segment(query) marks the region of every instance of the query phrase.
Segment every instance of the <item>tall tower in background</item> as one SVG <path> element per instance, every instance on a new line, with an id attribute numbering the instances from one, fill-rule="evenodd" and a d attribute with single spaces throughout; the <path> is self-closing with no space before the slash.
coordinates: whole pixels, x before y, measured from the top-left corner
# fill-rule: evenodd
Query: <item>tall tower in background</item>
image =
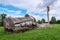
<path id="1" fill-rule="evenodd" d="M 50 8 L 51 7 L 47 6 L 47 19 L 49 25 L 49 14 Z"/>

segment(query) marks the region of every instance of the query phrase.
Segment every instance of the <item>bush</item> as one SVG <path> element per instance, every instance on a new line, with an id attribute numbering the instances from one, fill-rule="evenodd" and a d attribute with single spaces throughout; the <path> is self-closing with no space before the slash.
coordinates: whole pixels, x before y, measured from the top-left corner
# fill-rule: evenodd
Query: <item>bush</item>
<path id="1" fill-rule="evenodd" d="M 52 17 L 50 22 L 51 24 L 55 24 L 56 22 L 56 18 L 54 17 Z"/>
<path id="2" fill-rule="evenodd" d="M 45 23 L 45 19 L 42 19 L 41 22 L 44 23 Z"/>
<path id="3" fill-rule="evenodd" d="M 37 24 L 38 22 L 38 24 L 42 24 L 42 21 L 38 20 Z"/>
<path id="4" fill-rule="evenodd" d="M 56 20 L 58 21 L 55 23 L 60 24 L 60 20 Z"/>

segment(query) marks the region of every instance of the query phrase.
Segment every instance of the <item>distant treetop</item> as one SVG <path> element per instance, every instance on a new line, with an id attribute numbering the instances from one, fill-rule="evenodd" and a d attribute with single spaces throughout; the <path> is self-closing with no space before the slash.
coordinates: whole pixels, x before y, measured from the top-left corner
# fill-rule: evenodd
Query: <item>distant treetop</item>
<path id="1" fill-rule="evenodd" d="M 31 15 L 26 14 L 25 17 L 29 17 Z"/>

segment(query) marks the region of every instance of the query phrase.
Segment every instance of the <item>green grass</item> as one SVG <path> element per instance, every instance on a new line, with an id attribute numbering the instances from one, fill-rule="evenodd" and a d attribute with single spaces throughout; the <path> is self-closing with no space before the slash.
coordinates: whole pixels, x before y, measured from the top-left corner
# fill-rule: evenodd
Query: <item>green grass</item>
<path id="1" fill-rule="evenodd" d="M 60 24 L 56 24 L 51 27 L 48 27 L 44 28 L 36 29 L 24 32 L 25 33 L 11 33 L 5 32 L 3 27 L 0 27 L 0 40 L 60 40 Z"/>

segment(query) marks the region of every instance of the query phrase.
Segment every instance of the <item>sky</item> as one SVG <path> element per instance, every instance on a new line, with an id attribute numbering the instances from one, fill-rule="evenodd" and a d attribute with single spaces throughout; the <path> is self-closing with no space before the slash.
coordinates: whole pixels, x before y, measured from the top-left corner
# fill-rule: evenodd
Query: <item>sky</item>
<path id="1" fill-rule="evenodd" d="M 3 13 L 7 14 L 7 17 L 11 16 L 12 17 L 22 17 L 26 14 L 30 14 L 28 15 L 32 16 L 36 18 L 36 20 L 41 20 L 43 17 L 47 22 L 47 8 L 45 7 L 49 6 L 50 7 L 49 18 L 51 19 L 52 16 L 56 17 L 57 21 L 58 20 L 60 19 L 60 0 L 0 0 L 0 14 Z"/>

